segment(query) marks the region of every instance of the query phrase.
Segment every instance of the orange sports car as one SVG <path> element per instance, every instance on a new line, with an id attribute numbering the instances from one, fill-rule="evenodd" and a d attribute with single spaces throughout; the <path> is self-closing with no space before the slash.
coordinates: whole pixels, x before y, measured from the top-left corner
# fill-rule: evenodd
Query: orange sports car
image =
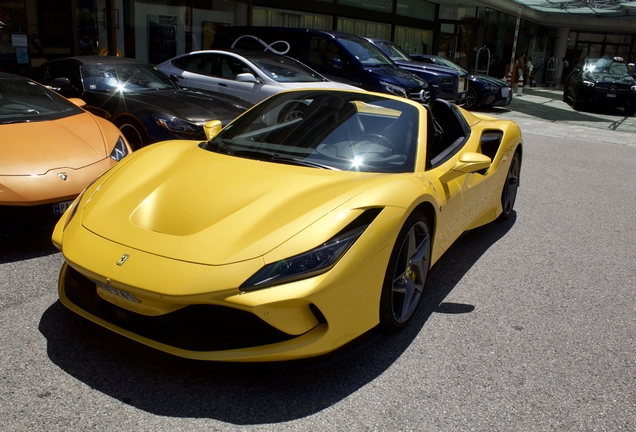
<path id="1" fill-rule="evenodd" d="M 85 102 L 79 99 L 66 99 L 54 92 L 28 79 L 12 74 L 0 73 L 0 190 L 0 237 L 24 226 L 53 222 L 66 210 L 76 196 L 97 177 L 132 151 L 116 126 L 81 109 Z"/>

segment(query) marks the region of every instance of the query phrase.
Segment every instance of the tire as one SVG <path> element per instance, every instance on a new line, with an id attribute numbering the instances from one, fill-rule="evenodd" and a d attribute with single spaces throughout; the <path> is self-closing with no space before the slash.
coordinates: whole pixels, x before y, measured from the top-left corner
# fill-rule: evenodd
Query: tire
<path id="1" fill-rule="evenodd" d="M 466 95 L 465 103 L 465 107 L 470 109 L 475 107 L 478 106 L 479 98 L 479 97 L 474 87 L 469 86 Z"/>
<path id="2" fill-rule="evenodd" d="M 636 107 L 625 107 L 624 109 L 626 116 L 633 116 L 635 113 L 636 115 Z"/>
<path id="3" fill-rule="evenodd" d="M 430 226 L 424 214 L 417 211 L 410 215 L 399 233 L 388 264 L 382 290 L 380 304 L 380 331 L 385 334 L 393 332 L 405 326 L 415 311 L 421 299 L 430 268 L 431 246 L 431 236 Z"/>
<path id="4" fill-rule="evenodd" d="M 134 151 L 148 145 L 149 141 L 145 130 L 141 124 L 136 120 L 132 118 L 124 118 L 116 122 L 116 124 Z"/>
<path id="5" fill-rule="evenodd" d="M 521 162 L 521 157 L 519 151 L 516 151 L 511 162 L 502 191 L 501 202 L 503 210 L 498 219 L 502 221 L 508 219 L 512 214 L 518 190 Z"/>
<path id="6" fill-rule="evenodd" d="M 572 105 L 573 109 L 578 111 L 582 109 L 583 104 L 580 99 L 579 96 L 579 92 L 578 88 L 575 88 L 574 93 L 572 97 Z"/>

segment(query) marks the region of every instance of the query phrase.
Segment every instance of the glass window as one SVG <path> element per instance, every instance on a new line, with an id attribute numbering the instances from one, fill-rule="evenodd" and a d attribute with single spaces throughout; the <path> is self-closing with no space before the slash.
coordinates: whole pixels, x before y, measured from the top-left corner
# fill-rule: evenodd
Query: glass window
<path id="1" fill-rule="evenodd" d="M 391 28 L 390 24 L 387 24 L 369 21 L 353 20 L 352 19 L 338 18 L 337 30 L 340 31 L 365 37 L 372 37 L 377 38 L 390 39 L 391 35 Z"/>
<path id="2" fill-rule="evenodd" d="M 397 0 L 397 7 L 396 14 L 402 16 L 406 16 L 429 21 L 435 21 L 436 13 L 436 5 L 427 1 L 421 0 Z"/>
<path id="3" fill-rule="evenodd" d="M 338 4 L 342 5 L 351 6 L 363 9 L 370 10 L 388 13 L 392 13 L 392 0 L 376 0 L 372 1 L 364 0 L 338 0 Z"/>
<path id="4" fill-rule="evenodd" d="M 219 58 L 220 70 L 216 72 L 222 77 L 233 80 L 235 80 L 238 75 L 242 73 L 254 73 L 245 63 L 233 57 L 224 55 L 220 55 Z"/>
<path id="5" fill-rule="evenodd" d="M 252 15 L 252 26 L 294 27 L 326 30 L 332 30 L 332 19 L 330 16 L 314 14 L 306 14 L 290 11 L 259 8 L 254 7 Z"/>
<path id="6" fill-rule="evenodd" d="M 212 71 L 213 57 L 207 54 L 195 54 L 181 57 L 172 61 L 173 65 L 183 70 L 199 74 L 206 75 L 211 75 Z"/>
<path id="7" fill-rule="evenodd" d="M 433 35 L 433 31 L 406 27 L 397 26 L 395 32 L 395 43 L 403 49 L 403 50 L 409 54 L 431 54 L 432 50 Z"/>

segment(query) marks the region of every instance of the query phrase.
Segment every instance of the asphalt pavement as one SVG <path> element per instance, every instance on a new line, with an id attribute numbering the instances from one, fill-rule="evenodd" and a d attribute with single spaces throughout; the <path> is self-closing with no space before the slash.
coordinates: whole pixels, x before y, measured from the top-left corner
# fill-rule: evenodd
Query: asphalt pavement
<path id="1" fill-rule="evenodd" d="M 518 121 L 525 137 L 520 189 L 513 215 L 504 222 L 493 223 L 463 235 L 441 258 L 426 286 L 426 293 L 411 322 L 401 331 L 380 339 L 333 365 L 317 369 L 265 368 L 247 364 L 228 365 L 180 359 L 143 346 L 82 319 L 59 303 L 56 287 L 63 256 L 51 245 L 49 232 L 31 232 L 0 240 L 0 431 L 335 431 L 636 431 L 636 305 L 634 301 L 636 185 L 636 148 L 634 120 L 617 109 L 577 112 L 562 101 L 559 89 L 528 89 L 508 107 L 481 111 L 487 114 Z"/>
<path id="2" fill-rule="evenodd" d="M 511 104 L 506 107 L 498 107 L 479 111 L 505 119 L 515 120 L 520 126 L 523 132 L 527 132 L 543 136 L 558 138 L 578 139 L 590 142 L 603 142 L 628 145 L 632 146 L 636 145 L 636 116 L 626 116 L 622 108 L 595 106 L 586 107 L 586 111 L 575 111 L 570 105 L 563 101 L 563 87 L 524 87 L 520 95 L 515 91 Z"/>

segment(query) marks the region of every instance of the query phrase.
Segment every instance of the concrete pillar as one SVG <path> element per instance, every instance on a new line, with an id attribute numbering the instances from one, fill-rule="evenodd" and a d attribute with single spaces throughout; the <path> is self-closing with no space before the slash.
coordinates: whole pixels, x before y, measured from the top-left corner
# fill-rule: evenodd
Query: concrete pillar
<path id="1" fill-rule="evenodd" d="M 567 48 L 567 42 L 569 35 L 569 28 L 557 28 L 557 38 L 555 42 L 555 49 L 554 54 L 558 59 L 559 63 L 558 82 L 562 82 L 563 72 L 564 67 L 563 62 L 563 58 L 565 57 Z"/>

